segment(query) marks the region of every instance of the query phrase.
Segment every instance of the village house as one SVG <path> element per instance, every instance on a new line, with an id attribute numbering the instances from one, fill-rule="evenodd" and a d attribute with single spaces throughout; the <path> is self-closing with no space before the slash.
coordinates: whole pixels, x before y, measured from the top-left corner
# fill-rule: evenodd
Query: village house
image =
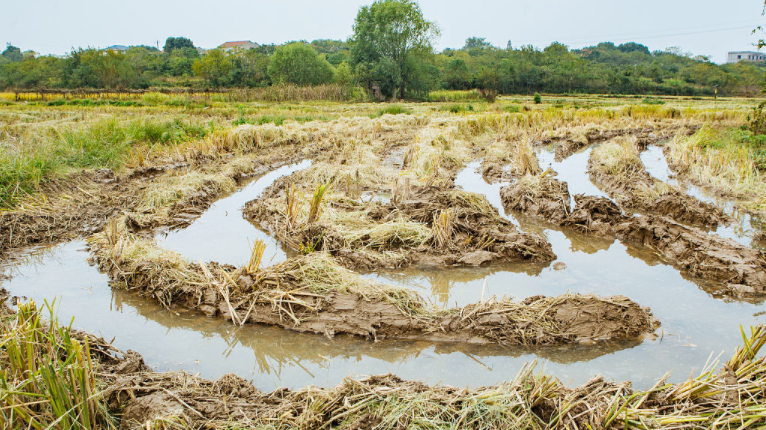
<path id="1" fill-rule="evenodd" d="M 217 47 L 225 51 L 240 50 L 246 50 L 259 47 L 259 45 L 248 40 L 249 41 L 235 41 L 227 42 Z"/>

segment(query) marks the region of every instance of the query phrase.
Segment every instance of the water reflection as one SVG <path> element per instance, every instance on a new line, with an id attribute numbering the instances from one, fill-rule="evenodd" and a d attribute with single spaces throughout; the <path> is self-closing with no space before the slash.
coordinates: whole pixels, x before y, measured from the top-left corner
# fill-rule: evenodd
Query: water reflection
<path id="1" fill-rule="evenodd" d="M 556 161 L 555 152 L 553 147 L 540 150 L 537 153 L 538 163 L 542 169 L 552 168 L 557 174 L 556 179 L 567 183 L 570 196 L 570 207 L 574 206 L 573 196 L 577 194 L 584 194 L 590 196 L 596 196 L 611 199 L 607 194 L 602 191 L 591 182 L 587 170 L 588 162 L 591 153 L 597 145 L 591 145 L 573 154 L 561 161 Z"/>
<path id="2" fill-rule="evenodd" d="M 246 186 L 213 204 L 205 213 L 186 228 L 175 230 L 158 235 L 157 240 L 160 247 L 178 252 L 191 261 L 213 261 L 238 266 L 246 264 L 249 259 L 253 240 L 260 239 L 267 244 L 263 260 L 266 265 L 278 263 L 286 260 L 289 250 L 266 233 L 260 230 L 243 217 L 241 210 L 246 203 L 256 198 L 279 178 L 310 167 L 312 161 L 306 160 L 299 163 L 281 167 L 258 178 Z"/>

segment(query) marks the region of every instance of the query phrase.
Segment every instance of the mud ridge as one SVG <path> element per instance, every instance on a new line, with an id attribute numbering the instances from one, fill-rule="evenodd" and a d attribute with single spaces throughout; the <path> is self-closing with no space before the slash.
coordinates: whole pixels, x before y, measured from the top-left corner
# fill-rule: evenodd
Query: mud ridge
<path id="1" fill-rule="evenodd" d="M 252 323 L 272 325 L 295 331 L 322 334 L 330 337 L 341 334 L 358 336 L 373 340 L 388 339 L 509 345 L 545 345 L 589 342 L 612 339 L 633 338 L 654 331 L 658 323 L 648 310 L 621 296 L 605 298 L 571 294 L 555 297 L 534 297 L 521 302 L 494 298 L 458 309 L 435 308 L 411 291 L 368 281 L 334 263 L 333 258 L 325 253 L 317 252 L 251 273 L 246 270 L 215 264 L 187 264 L 175 254 L 156 249 L 151 242 L 126 234 L 119 237 L 109 236 L 108 231 L 91 238 L 94 257 L 102 271 L 108 274 L 115 284 L 151 297 L 164 305 L 199 310 L 211 316 L 220 316 L 237 324 Z"/>
<path id="2" fill-rule="evenodd" d="M 732 220 L 717 206 L 703 202 L 689 195 L 677 188 L 652 178 L 644 168 L 642 164 L 619 174 L 608 174 L 601 171 L 601 167 L 591 155 L 588 165 L 588 174 L 591 181 L 614 199 L 623 208 L 640 211 L 644 213 L 665 216 L 678 222 L 711 230 L 715 229 L 720 225 L 726 225 Z"/>
<path id="3" fill-rule="evenodd" d="M 430 186 L 414 187 L 407 196 L 384 203 L 378 202 L 361 203 L 348 198 L 330 203 L 332 210 L 349 215 L 364 226 L 351 238 L 339 230 L 344 227 L 334 222 L 321 220 L 292 227 L 288 226 L 284 203 L 287 189 L 294 179 L 287 176 L 275 182 L 259 199 L 249 202 L 243 210 L 244 217 L 256 223 L 283 242 L 298 250 L 310 243 L 315 250 L 328 251 L 346 267 L 362 270 L 420 265 L 425 266 L 477 266 L 496 261 L 550 262 L 556 259 L 549 244 L 538 236 L 518 231 L 514 225 L 497 213 L 484 196 L 453 189 Z M 412 228 L 418 225 L 428 237 L 417 240 L 403 240 L 403 233 L 393 232 L 383 240 L 374 233 L 388 226 L 400 225 L 404 221 Z M 441 242 L 432 234 L 440 217 L 448 218 L 448 231 Z"/>
<path id="4" fill-rule="evenodd" d="M 538 180 L 546 184 L 542 192 L 534 193 L 529 186 L 521 182 L 501 189 L 501 197 L 507 210 L 517 211 L 558 226 L 575 228 L 581 231 L 602 236 L 610 236 L 653 249 L 666 261 L 679 269 L 696 277 L 719 282 L 720 294 L 743 299 L 763 298 L 766 293 L 766 254 L 728 239 L 707 233 L 701 229 L 684 225 L 665 217 L 651 215 L 637 216 L 623 214 L 615 203 L 606 198 L 579 195 L 575 196 L 576 207 L 569 214 L 566 206 L 561 203 L 562 199 L 568 202 L 568 195 L 564 195 L 565 186 L 555 179 L 543 178 Z M 534 202 L 526 196 L 534 194 Z M 545 192 L 552 189 L 558 192 Z"/>

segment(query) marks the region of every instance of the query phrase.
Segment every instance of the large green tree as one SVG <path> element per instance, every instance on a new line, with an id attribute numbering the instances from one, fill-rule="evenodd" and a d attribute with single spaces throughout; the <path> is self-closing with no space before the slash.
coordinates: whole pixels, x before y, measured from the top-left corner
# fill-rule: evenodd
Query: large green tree
<path id="1" fill-rule="evenodd" d="M 193 42 L 189 39 L 185 37 L 167 37 L 163 50 L 167 53 L 170 53 L 174 50 L 178 49 L 191 48 L 195 48 Z"/>
<path id="2" fill-rule="evenodd" d="M 2 57 L 9 61 L 22 61 L 23 57 L 21 50 L 17 47 L 7 43 L 6 49 L 1 53 Z"/>
<path id="3" fill-rule="evenodd" d="M 291 83 L 298 85 L 316 85 L 328 83 L 333 79 L 334 70 L 330 63 L 310 46 L 301 42 L 296 42 L 278 47 L 272 56 L 268 65 L 268 76 L 274 84 Z"/>
<path id="4" fill-rule="evenodd" d="M 195 74 L 203 78 L 207 84 L 216 87 L 224 85 L 228 82 L 231 72 L 234 66 L 228 54 L 220 49 L 214 49 L 209 51 L 193 64 L 193 69 Z"/>
<path id="5" fill-rule="evenodd" d="M 395 96 L 397 91 L 400 98 L 405 98 L 408 90 L 419 91 L 427 90 L 427 83 L 432 81 L 429 68 L 423 66 L 433 54 L 432 42 L 439 36 L 439 30 L 435 23 L 426 20 L 418 4 L 411 0 L 377 0 L 371 5 L 360 8 L 353 27 L 354 34 L 351 40 L 351 62 L 357 69 L 357 74 L 369 84 L 373 81 L 378 82 L 386 95 Z"/>

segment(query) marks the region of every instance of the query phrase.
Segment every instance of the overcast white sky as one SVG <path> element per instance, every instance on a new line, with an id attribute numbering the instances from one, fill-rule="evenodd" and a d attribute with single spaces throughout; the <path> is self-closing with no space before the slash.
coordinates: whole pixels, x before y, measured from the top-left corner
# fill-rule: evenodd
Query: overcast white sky
<path id="1" fill-rule="evenodd" d="M 147 0 L 116 1 L 108 0 L 0 0 L 0 43 L 10 42 L 24 50 L 30 49 L 45 54 L 64 54 L 74 47 L 145 44 L 162 46 L 167 36 L 187 36 L 198 46 L 211 48 L 229 40 L 250 40 L 260 43 L 281 43 L 291 40 L 327 38 L 344 39 L 351 35 L 353 21 L 360 5 L 370 4 L 372 0 L 189 0 L 181 1 Z M 760 36 L 751 34 L 753 27 L 766 23 L 762 16 L 763 0 L 731 0 L 725 1 L 699 0 L 513 0 L 501 1 L 479 0 L 421 0 L 420 4 L 427 19 L 437 22 L 443 32 L 436 48 L 460 47 L 469 36 L 485 37 L 495 45 L 505 47 L 509 39 L 517 46 L 530 43 L 541 48 L 553 41 L 560 41 L 575 49 L 602 41 L 624 42 L 633 41 L 645 44 L 652 50 L 675 46 L 695 54 L 710 55 L 715 62 L 724 62 L 727 50 L 754 50 L 752 43 Z"/>

